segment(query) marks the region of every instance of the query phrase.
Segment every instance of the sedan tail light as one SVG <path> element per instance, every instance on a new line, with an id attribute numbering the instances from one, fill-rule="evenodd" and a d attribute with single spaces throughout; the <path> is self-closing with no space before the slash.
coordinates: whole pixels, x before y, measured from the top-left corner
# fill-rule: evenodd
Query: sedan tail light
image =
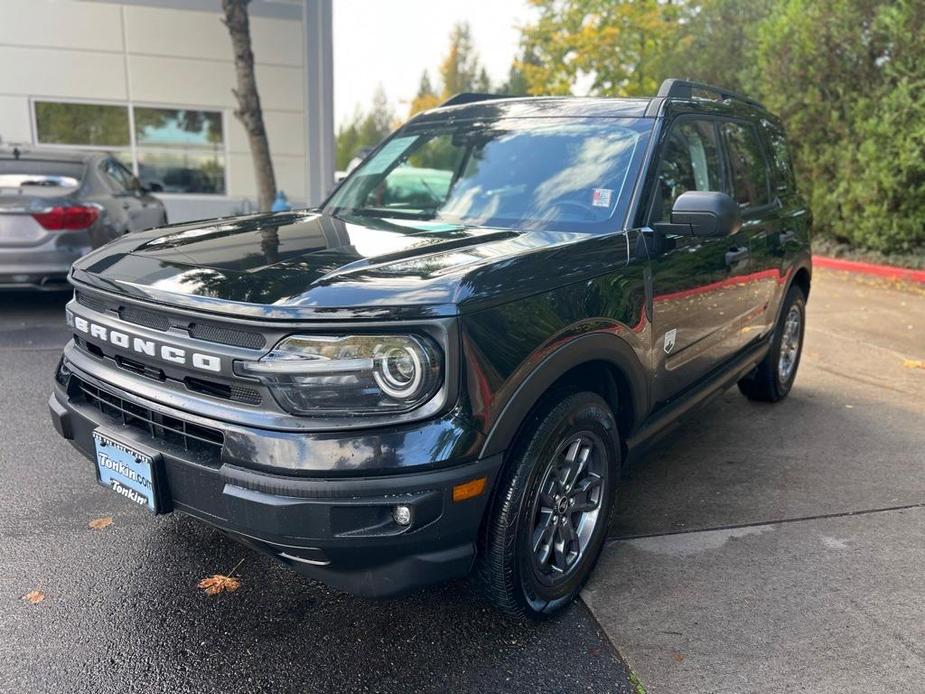
<path id="1" fill-rule="evenodd" d="M 53 231 L 64 230 L 79 230 L 89 228 L 99 218 L 99 208 L 89 205 L 73 205 L 69 206 L 56 206 L 31 215 L 47 230 Z"/>

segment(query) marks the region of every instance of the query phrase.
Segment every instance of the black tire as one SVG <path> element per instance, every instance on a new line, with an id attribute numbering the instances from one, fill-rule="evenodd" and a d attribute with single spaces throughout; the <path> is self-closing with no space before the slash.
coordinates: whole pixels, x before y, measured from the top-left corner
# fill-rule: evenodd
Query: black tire
<path id="1" fill-rule="evenodd" d="M 563 609 L 576 598 L 598 559 L 609 527 L 620 467 L 620 439 L 613 413 L 601 396 L 588 392 L 566 393 L 537 410 L 516 443 L 502 473 L 484 525 L 476 574 L 485 594 L 502 612 L 514 617 L 545 618 Z"/>
<path id="2" fill-rule="evenodd" d="M 771 339 L 771 345 L 767 354 L 752 373 L 738 382 L 739 391 L 751 400 L 770 402 L 778 402 L 788 395 L 793 385 L 799 365 L 805 331 L 805 314 L 806 296 L 800 287 L 792 286 L 786 296 L 779 320 Z M 787 323 L 792 317 L 792 312 L 798 317 L 795 336 Z M 782 353 L 791 352 L 790 360 L 782 360 Z M 783 364 L 787 361 L 789 368 L 785 370 Z"/>

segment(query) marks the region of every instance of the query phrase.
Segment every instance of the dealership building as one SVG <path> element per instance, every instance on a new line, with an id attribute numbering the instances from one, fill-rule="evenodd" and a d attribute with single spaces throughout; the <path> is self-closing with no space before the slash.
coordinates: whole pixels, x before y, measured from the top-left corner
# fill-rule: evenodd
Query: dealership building
<path id="1" fill-rule="evenodd" d="M 236 81 L 231 45 L 218 0 L 0 0 L 0 142 L 2 147 L 99 149 L 113 152 L 165 201 L 171 222 L 250 211 L 256 202 L 256 181 L 246 133 L 234 114 L 236 103 L 232 91 Z M 278 187 L 296 205 L 317 204 L 334 183 L 334 150 L 331 0 L 252 0 L 249 9 L 257 78 Z"/>

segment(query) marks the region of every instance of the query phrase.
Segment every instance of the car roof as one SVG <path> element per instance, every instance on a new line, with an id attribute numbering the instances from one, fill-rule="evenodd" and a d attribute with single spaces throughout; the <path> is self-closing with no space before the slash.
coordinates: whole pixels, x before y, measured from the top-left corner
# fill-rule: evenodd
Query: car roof
<path id="1" fill-rule="evenodd" d="M 450 116 L 461 119 L 500 118 L 505 117 L 599 117 L 624 118 L 643 117 L 650 102 L 651 98 L 627 98 L 548 96 L 546 97 L 514 97 L 488 98 L 483 100 L 437 107 L 419 115 L 414 119 L 414 123 L 443 120 Z"/>
<path id="2" fill-rule="evenodd" d="M 670 78 L 663 81 L 656 96 L 639 98 L 551 96 L 543 97 L 508 97 L 501 95 L 474 93 L 463 93 L 455 95 L 438 107 L 418 116 L 413 123 L 443 120 L 515 117 L 561 117 L 630 118 L 657 117 L 664 113 L 664 107 L 670 104 L 672 112 L 701 111 L 725 112 L 734 115 L 754 114 L 759 113 L 770 116 L 762 104 L 751 98 L 721 87 L 692 81 Z"/>

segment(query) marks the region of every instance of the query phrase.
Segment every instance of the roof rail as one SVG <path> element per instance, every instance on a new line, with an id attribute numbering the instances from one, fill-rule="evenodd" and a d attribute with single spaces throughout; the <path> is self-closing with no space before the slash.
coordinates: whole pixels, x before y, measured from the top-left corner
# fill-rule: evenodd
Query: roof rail
<path id="1" fill-rule="evenodd" d="M 756 107 L 764 109 L 764 105 L 756 100 L 721 87 L 682 79 L 669 78 L 663 81 L 657 94 L 658 97 L 671 98 L 691 99 L 695 96 L 695 92 L 705 92 L 716 95 L 721 100 L 734 99 Z"/>
<path id="2" fill-rule="evenodd" d="M 441 104 L 440 107 L 452 106 L 499 99 L 510 98 L 509 95 L 500 94 L 469 92 L 462 92 L 454 95 Z"/>

